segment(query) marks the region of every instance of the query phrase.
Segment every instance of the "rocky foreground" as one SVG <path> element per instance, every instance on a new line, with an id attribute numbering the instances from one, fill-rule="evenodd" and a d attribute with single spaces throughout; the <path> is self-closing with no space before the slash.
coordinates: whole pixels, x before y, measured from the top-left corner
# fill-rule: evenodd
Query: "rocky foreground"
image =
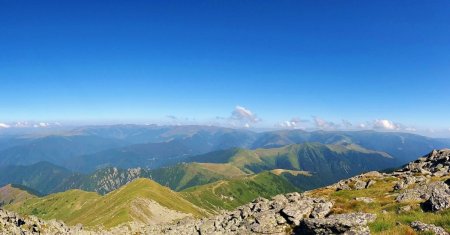
<path id="1" fill-rule="evenodd" d="M 437 214 L 447 211 L 450 207 L 450 150 L 435 150 L 429 154 L 407 165 L 402 169 L 389 174 L 384 173 L 372 172 L 353 177 L 322 189 L 303 193 L 293 193 L 275 196 L 271 200 L 260 198 L 231 212 L 225 212 L 211 218 L 182 220 L 175 224 L 152 226 L 129 224 L 121 226 L 109 231 L 91 231 L 83 230 L 82 226 L 69 227 L 60 222 L 54 221 L 43 221 L 35 217 L 22 217 L 10 212 L 0 210 L 0 233 L 5 234 L 370 234 L 369 224 L 374 222 L 378 216 L 374 213 L 366 213 L 355 210 L 349 213 L 342 208 L 347 205 L 373 204 L 376 200 L 388 200 L 393 196 L 393 202 L 401 205 L 396 213 L 400 214 L 418 208 L 422 212 Z M 332 192 L 343 193 L 370 189 L 379 185 L 386 185 L 390 187 L 382 199 L 369 197 L 356 197 L 349 201 L 342 200 L 338 202 L 335 198 L 326 196 Z M 442 235 L 449 234 L 446 230 L 439 226 L 418 221 L 414 221 L 406 226 L 412 231 L 425 232 Z M 381 214 L 392 213 L 383 209 Z"/>

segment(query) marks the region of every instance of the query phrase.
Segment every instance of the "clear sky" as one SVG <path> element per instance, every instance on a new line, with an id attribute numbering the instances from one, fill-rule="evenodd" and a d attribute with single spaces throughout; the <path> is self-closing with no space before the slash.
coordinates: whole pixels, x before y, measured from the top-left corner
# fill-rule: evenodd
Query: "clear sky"
<path id="1" fill-rule="evenodd" d="M 450 132 L 450 0 L 417 1 L 413 0 L 397 1 L 388 0 L 368 1 L 281 1 L 219 0 L 197 1 L 122 1 L 108 0 L 44 1 L 0 0 L 0 124 L 18 121 L 144 122 L 219 123 L 227 122 L 237 125 L 267 127 L 315 127 L 328 129 L 360 126 L 400 130 L 431 129 Z"/>

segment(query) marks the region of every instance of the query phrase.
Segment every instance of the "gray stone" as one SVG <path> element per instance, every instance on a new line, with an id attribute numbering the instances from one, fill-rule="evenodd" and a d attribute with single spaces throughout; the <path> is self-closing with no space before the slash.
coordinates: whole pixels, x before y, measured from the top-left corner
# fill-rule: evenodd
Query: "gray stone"
<path id="1" fill-rule="evenodd" d="M 371 179 L 371 180 L 368 181 L 365 187 L 365 188 L 369 188 L 370 187 L 376 183 L 376 181 Z"/>
<path id="2" fill-rule="evenodd" d="M 367 184 L 366 182 L 359 180 L 358 180 L 354 183 L 354 187 L 352 187 L 356 190 L 358 190 L 365 189 Z"/>
<path id="3" fill-rule="evenodd" d="M 305 204 L 293 205 L 289 205 L 281 211 L 281 215 L 284 215 L 285 218 L 293 224 L 298 226 L 303 219 L 309 216 L 314 208 L 311 204 L 303 203 Z"/>
<path id="4" fill-rule="evenodd" d="M 332 215 L 326 218 L 318 219 L 313 218 L 305 219 L 300 229 L 301 232 L 317 234 L 355 234 L 365 235 L 370 233 L 367 223 L 373 222 L 376 218 L 376 215 L 372 214 L 360 213 L 351 213 L 349 214 L 342 214 Z"/>
<path id="5" fill-rule="evenodd" d="M 333 208 L 333 203 L 331 202 L 327 202 L 323 201 L 323 202 L 316 204 L 312 212 L 311 211 L 310 217 L 315 218 L 323 218 L 330 213 L 332 206 Z"/>
<path id="6" fill-rule="evenodd" d="M 426 224 L 419 221 L 415 221 L 411 223 L 411 227 L 417 231 L 424 232 L 432 232 L 437 235 L 450 235 L 441 227 L 440 227 L 430 224 Z"/>

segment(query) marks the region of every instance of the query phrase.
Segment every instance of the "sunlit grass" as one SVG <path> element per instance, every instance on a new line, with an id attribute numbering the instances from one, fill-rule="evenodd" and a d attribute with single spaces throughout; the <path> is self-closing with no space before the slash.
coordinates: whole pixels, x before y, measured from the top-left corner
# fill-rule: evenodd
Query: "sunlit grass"
<path id="1" fill-rule="evenodd" d="M 368 189 L 358 190 L 349 190 L 335 191 L 331 189 L 320 189 L 312 192 L 313 195 L 327 197 L 336 203 L 331 213 L 341 213 L 360 212 L 373 213 L 377 215 L 377 219 L 373 223 L 369 224 L 370 229 L 373 234 L 391 235 L 404 234 L 430 234 L 428 233 L 418 233 L 409 226 L 412 221 L 420 221 L 424 223 L 438 225 L 450 232 L 450 209 L 440 212 L 435 213 L 422 211 L 418 202 L 413 202 L 397 203 L 395 200 L 396 192 L 392 190 L 397 178 L 389 177 L 391 178 L 378 179 L 376 184 Z M 374 199 L 374 203 L 367 203 L 354 200 L 357 197 L 368 197 Z M 403 206 L 411 206 L 411 211 L 400 211 Z M 434 177 L 432 181 L 443 180 L 449 178 L 438 178 Z"/>

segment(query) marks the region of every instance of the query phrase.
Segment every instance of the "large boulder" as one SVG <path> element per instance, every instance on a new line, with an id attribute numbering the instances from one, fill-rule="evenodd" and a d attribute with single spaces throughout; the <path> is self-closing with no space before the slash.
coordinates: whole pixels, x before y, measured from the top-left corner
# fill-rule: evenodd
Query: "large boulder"
<path id="1" fill-rule="evenodd" d="M 449 187 L 446 183 L 439 181 L 428 184 L 424 183 L 417 186 L 411 189 L 407 189 L 402 192 L 396 197 L 396 201 L 398 202 L 415 201 L 425 201 L 429 199 L 434 195 L 434 197 L 449 195 L 450 195 L 450 191 Z"/>
<path id="2" fill-rule="evenodd" d="M 370 234 L 370 230 L 366 224 L 372 222 L 376 219 L 376 215 L 372 214 L 362 213 L 351 213 L 349 214 L 342 214 L 332 215 L 326 218 L 309 218 L 304 220 L 302 225 L 299 229 L 299 234 L 321 234 L 325 235 L 332 234 L 344 234 L 363 235 Z"/>
<path id="3" fill-rule="evenodd" d="M 430 198 L 424 203 L 424 205 L 428 210 L 433 211 L 439 211 L 444 210 L 450 208 L 450 194 L 448 190 L 447 191 L 441 190 L 436 190 L 431 193 L 431 194 Z"/>

